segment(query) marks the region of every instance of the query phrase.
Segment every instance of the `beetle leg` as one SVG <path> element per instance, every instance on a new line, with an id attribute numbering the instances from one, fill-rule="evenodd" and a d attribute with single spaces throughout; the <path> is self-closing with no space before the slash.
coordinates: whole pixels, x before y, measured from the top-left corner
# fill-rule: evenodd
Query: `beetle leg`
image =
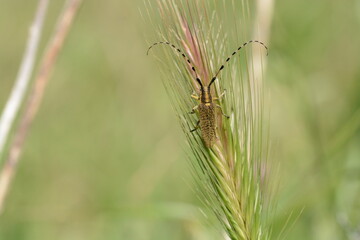
<path id="1" fill-rule="evenodd" d="M 224 89 L 224 90 L 220 95 L 219 97 L 214 97 L 213 100 L 221 100 L 225 94 L 226 93 L 226 89 Z"/>
<path id="2" fill-rule="evenodd" d="M 198 104 L 197 106 L 193 107 L 191 112 L 188 113 L 190 114 L 194 114 L 196 109 L 198 108 Z"/>
<path id="3" fill-rule="evenodd" d="M 224 114 L 224 113 L 220 105 L 216 105 L 216 107 L 218 107 L 221 111 L 222 115 L 226 117 L 226 118 L 230 118 L 228 115 Z"/>
<path id="4" fill-rule="evenodd" d="M 200 98 L 197 94 L 196 96 L 195 90 L 191 95 L 191 97 L 197 100 L 200 100 Z"/>
<path id="5" fill-rule="evenodd" d="M 196 125 L 194 129 L 190 130 L 190 132 L 192 132 L 196 131 L 199 127 L 200 120 L 198 120 Z"/>

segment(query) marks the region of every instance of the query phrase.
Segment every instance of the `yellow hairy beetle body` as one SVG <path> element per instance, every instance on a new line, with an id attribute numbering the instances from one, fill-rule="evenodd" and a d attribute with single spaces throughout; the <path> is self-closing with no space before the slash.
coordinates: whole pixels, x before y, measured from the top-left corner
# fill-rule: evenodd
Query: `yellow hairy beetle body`
<path id="1" fill-rule="evenodd" d="M 213 100 L 217 100 L 220 98 L 214 98 L 211 96 L 210 87 L 212 83 L 213 83 L 215 79 L 213 79 L 208 86 L 204 87 L 203 84 L 198 81 L 200 85 L 200 95 L 199 97 L 193 94 L 192 97 L 200 101 L 199 105 L 195 106 L 190 113 L 193 114 L 197 110 L 199 114 L 199 119 L 195 128 L 191 132 L 195 131 L 198 128 L 200 128 L 202 137 L 206 146 L 207 147 L 211 147 L 215 142 L 217 137 L 216 134 L 216 106 L 220 109 L 222 114 L 228 118 L 222 111 L 220 106 L 214 103 Z"/>
<path id="2" fill-rule="evenodd" d="M 216 119 L 215 108 L 214 103 L 201 103 L 198 105 L 199 117 L 199 126 L 201 131 L 202 137 L 207 147 L 211 147 L 214 143 L 216 139 Z"/>

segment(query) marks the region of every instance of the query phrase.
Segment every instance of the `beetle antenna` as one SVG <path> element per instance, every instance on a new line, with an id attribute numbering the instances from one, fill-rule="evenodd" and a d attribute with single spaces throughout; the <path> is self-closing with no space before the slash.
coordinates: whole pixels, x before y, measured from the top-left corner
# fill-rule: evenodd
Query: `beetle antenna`
<path id="1" fill-rule="evenodd" d="M 199 84 L 202 89 L 203 87 L 203 86 L 202 82 L 198 76 L 197 72 L 196 72 L 195 68 L 188 57 L 178 48 L 173 44 L 172 44 L 169 42 L 165 42 L 159 41 L 161 42 L 156 42 L 154 43 L 149 47 L 147 51 L 147 56 L 152 47 L 157 46 L 155 45 L 165 44 L 170 46 L 182 55 L 182 56 L 191 67 L 192 71 L 194 72 L 196 76 L 196 80 Z"/>
<path id="2" fill-rule="evenodd" d="M 225 63 L 221 66 L 215 75 L 211 80 L 208 86 L 209 88 L 211 85 L 216 79 L 218 75 L 224 67 L 224 66 L 231 58 L 233 56 L 238 52 L 239 52 L 241 48 L 245 47 L 247 44 L 252 43 L 257 43 L 262 45 L 266 50 L 266 56 L 268 56 L 268 48 L 264 43 L 257 40 L 251 40 L 249 41 L 244 43 L 232 53 L 232 55 L 227 58 Z"/>

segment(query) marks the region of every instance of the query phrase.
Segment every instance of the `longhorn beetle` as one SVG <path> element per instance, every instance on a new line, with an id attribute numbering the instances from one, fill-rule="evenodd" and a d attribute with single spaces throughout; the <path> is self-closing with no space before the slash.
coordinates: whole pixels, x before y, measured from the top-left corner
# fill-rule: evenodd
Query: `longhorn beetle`
<path id="1" fill-rule="evenodd" d="M 193 108 L 190 114 L 194 114 L 197 109 L 199 113 L 199 119 L 194 129 L 189 132 L 192 132 L 200 128 L 203 140 L 204 140 L 206 147 L 210 148 L 215 142 L 217 138 L 216 133 L 216 108 L 219 108 L 223 116 L 229 118 L 222 110 L 221 106 L 215 103 L 216 100 L 220 100 L 225 93 L 224 91 L 219 97 L 212 97 L 210 88 L 217 78 L 220 72 L 224 69 L 224 65 L 243 47 L 250 43 L 257 43 L 262 45 L 266 50 L 268 56 L 268 50 L 267 46 L 263 43 L 254 39 L 244 43 L 233 52 L 232 55 L 227 58 L 225 62 L 218 70 L 207 86 L 205 86 L 198 76 L 194 66 L 191 62 L 189 58 L 178 48 L 174 45 L 168 42 L 157 42 L 153 44 L 149 47 L 147 51 L 147 55 L 152 47 L 161 44 L 165 44 L 170 46 L 182 55 L 182 56 L 190 66 L 196 77 L 196 81 L 197 81 L 200 87 L 200 95 L 192 94 L 191 97 L 201 102 Z"/>

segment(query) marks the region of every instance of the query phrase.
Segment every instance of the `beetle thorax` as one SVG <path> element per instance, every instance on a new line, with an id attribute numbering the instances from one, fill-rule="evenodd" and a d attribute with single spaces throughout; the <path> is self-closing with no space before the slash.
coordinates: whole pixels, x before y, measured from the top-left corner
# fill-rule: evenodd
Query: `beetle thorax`
<path id="1" fill-rule="evenodd" d="M 201 89 L 201 103 L 212 103 L 212 97 L 210 91 L 210 89 L 208 88 L 203 88 L 205 89 Z"/>

